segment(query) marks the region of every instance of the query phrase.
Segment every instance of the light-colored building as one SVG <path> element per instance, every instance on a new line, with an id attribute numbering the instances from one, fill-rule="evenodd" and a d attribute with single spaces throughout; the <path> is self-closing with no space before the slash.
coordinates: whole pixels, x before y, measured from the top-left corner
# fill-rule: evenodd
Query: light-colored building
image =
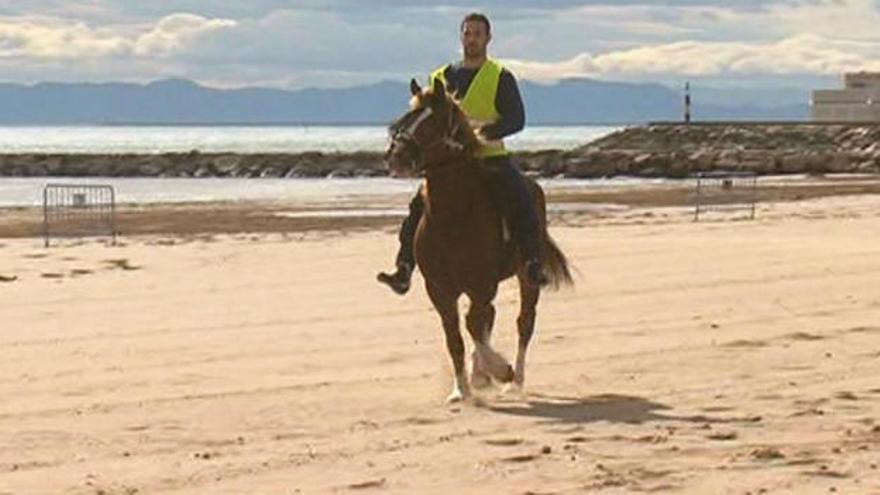
<path id="1" fill-rule="evenodd" d="M 880 72 L 859 72 L 845 74 L 844 78 L 845 88 L 836 90 L 815 90 L 812 95 L 811 106 L 812 121 L 871 122 L 880 122 Z"/>

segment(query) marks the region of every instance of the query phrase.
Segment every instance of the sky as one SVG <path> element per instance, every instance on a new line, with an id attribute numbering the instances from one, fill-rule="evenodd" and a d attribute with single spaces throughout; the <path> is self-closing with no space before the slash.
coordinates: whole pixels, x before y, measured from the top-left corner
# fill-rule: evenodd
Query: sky
<path id="1" fill-rule="evenodd" d="M 143 82 L 180 76 L 214 87 L 343 87 L 424 76 L 437 66 L 460 58 L 459 21 L 469 11 L 482 11 L 494 22 L 490 55 L 503 61 L 520 79 L 551 83 L 565 78 L 584 77 L 606 80 L 680 84 L 686 80 L 719 86 L 764 87 L 834 87 L 844 71 L 880 70 L 880 0 L 693 0 L 671 1 L 633 0 L 485 0 L 481 2 L 373 0 L 0 0 L 0 82 L 33 83 L 44 81 Z"/>

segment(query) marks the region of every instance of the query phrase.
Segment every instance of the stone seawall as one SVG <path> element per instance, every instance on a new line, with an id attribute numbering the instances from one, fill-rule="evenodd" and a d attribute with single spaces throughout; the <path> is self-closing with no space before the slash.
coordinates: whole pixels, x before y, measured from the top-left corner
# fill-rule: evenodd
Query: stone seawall
<path id="1" fill-rule="evenodd" d="M 719 170 L 753 171 L 759 174 L 826 173 L 875 173 L 880 171 L 880 125 L 829 125 L 798 123 L 776 124 L 726 123 L 685 125 L 677 124 L 661 124 L 630 128 L 612 134 L 564 154 L 562 174 L 571 177 L 588 177 L 622 175 L 654 177 L 684 177 L 693 172 Z"/>
<path id="2" fill-rule="evenodd" d="M 386 175 L 381 154 L 368 152 L 329 154 L 314 152 L 290 154 L 189 153 L 139 154 L 12 154 L 0 155 L 0 176 L 147 177 L 234 177 L 239 178 L 262 177 L 328 177 L 377 176 Z"/>
<path id="3" fill-rule="evenodd" d="M 831 125 L 730 123 L 721 125 L 675 125 L 661 124 L 627 128 L 573 150 L 552 150 L 517 153 L 524 168 L 538 176 L 547 177 L 595 178 L 622 175 L 644 177 L 684 177 L 696 171 L 725 170 L 745 170 L 765 174 L 880 173 L 880 125 Z M 366 152 L 348 153 L 247 154 L 225 153 L 193 153 L 140 154 L 0 154 L 0 176 L 209 177 L 370 177 L 387 175 L 381 153 Z"/>

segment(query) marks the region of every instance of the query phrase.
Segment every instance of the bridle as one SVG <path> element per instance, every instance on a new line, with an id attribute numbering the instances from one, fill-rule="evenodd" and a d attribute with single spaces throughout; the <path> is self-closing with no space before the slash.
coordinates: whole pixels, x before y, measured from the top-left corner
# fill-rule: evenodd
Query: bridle
<path id="1" fill-rule="evenodd" d="M 455 115 L 452 109 L 448 111 L 448 119 L 443 136 L 428 143 L 421 143 L 417 137 L 418 128 L 436 113 L 431 107 L 427 106 L 406 126 L 402 126 L 392 134 L 392 143 L 401 143 L 414 163 L 413 171 L 419 174 L 425 173 L 428 167 L 424 156 L 439 146 L 443 147 L 447 155 L 465 152 L 465 145 L 456 141 L 454 137 L 459 133 L 461 126 L 460 122 L 453 125 Z"/>

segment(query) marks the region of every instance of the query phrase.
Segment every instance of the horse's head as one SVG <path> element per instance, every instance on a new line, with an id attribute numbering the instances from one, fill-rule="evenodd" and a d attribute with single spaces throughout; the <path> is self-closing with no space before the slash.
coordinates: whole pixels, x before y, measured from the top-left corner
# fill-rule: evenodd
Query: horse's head
<path id="1" fill-rule="evenodd" d="M 410 82 L 410 89 L 413 96 L 410 110 L 394 122 L 389 128 L 390 141 L 385 159 L 393 175 L 417 176 L 456 160 L 463 160 L 473 156 L 480 145 L 464 114 L 458 105 L 447 92 L 443 83 L 438 78 L 431 87 L 423 91 L 415 79 Z"/>

